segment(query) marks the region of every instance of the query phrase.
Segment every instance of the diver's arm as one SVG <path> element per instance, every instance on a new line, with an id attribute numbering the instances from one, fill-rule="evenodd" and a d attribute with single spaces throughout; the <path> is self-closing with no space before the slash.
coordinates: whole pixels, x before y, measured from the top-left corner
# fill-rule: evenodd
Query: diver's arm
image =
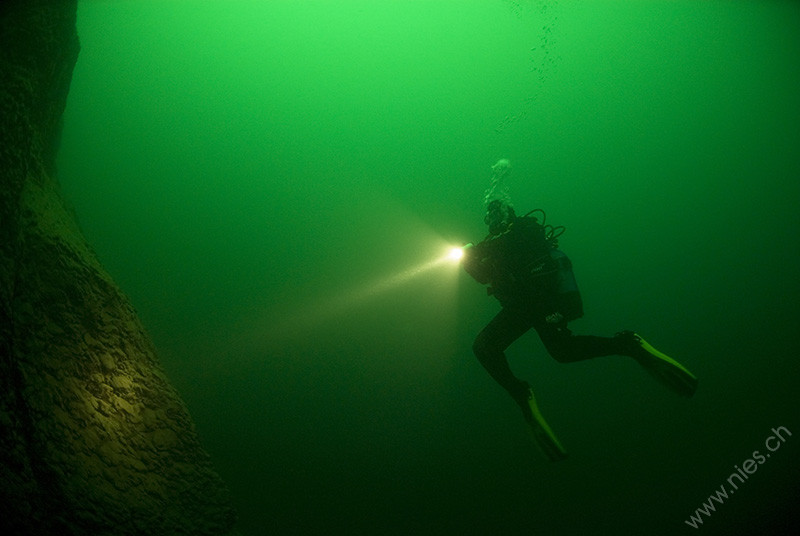
<path id="1" fill-rule="evenodd" d="M 474 246 L 471 244 L 464 245 L 464 256 L 462 260 L 462 264 L 466 272 L 480 284 L 487 284 L 491 282 L 491 264 L 489 259 L 486 255 L 485 241 Z"/>

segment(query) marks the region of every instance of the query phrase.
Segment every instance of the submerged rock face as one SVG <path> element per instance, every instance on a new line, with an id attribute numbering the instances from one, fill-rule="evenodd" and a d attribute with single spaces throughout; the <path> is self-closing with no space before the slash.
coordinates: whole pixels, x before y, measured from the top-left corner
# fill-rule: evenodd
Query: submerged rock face
<path id="1" fill-rule="evenodd" d="M 79 48 L 75 25 L 76 0 L 4 0 L 0 6 L 0 267 L 0 527 L 5 534 L 214 535 L 230 533 L 235 520 L 226 489 L 201 446 L 189 414 L 162 371 L 152 345 L 128 300 L 109 277 L 83 238 L 72 215 L 62 201 L 53 171 L 62 113 Z"/>

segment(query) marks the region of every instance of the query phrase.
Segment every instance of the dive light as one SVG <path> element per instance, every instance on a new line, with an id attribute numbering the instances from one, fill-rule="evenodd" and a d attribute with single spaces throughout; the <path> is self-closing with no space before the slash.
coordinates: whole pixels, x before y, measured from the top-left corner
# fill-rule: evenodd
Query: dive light
<path id="1" fill-rule="evenodd" d="M 447 257 L 454 262 L 459 262 L 464 256 L 467 249 L 473 247 L 473 243 L 468 243 L 463 246 L 459 247 L 455 247 L 451 249 Z"/>

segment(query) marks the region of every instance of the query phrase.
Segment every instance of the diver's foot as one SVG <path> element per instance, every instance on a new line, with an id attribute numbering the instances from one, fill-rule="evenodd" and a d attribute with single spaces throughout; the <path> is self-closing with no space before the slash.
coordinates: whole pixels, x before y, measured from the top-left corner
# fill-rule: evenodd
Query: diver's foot
<path id="1" fill-rule="evenodd" d="M 529 426 L 533 439 L 548 459 L 552 461 L 558 461 L 567 458 L 567 453 L 539 411 L 533 392 L 529 385 L 525 383 L 526 388 L 524 394 L 517 401 L 521 408 L 525 419 Z"/>
<path id="2" fill-rule="evenodd" d="M 656 349 L 635 332 L 631 331 L 624 331 L 614 335 L 620 345 L 620 354 L 632 357 L 653 377 L 671 390 L 683 396 L 692 397 L 697 389 L 698 380 L 688 369 L 670 357 Z"/>

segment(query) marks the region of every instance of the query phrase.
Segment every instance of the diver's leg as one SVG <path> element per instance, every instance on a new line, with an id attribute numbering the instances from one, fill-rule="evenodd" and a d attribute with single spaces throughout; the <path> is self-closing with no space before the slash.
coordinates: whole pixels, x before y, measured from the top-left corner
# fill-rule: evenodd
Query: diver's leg
<path id="1" fill-rule="evenodd" d="M 691 372 L 678 362 L 654 348 L 639 335 L 631 331 L 623 331 L 613 337 L 581 336 L 572 335 L 565 322 L 553 324 L 538 321 L 534 326 L 546 348 L 553 358 L 562 363 L 574 362 L 609 355 L 616 355 L 632 357 L 650 374 L 669 388 L 681 395 L 691 397 L 696 391 L 698 380 Z"/>
<path id="2" fill-rule="evenodd" d="M 563 321 L 558 323 L 537 322 L 534 326 L 548 352 L 556 360 L 563 363 L 575 362 L 602 356 L 615 355 L 622 355 L 624 345 L 615 337 L 583 336 L 573 335 L 567 326 L 567 322 Z"/>
<path id="3" fill-rule="evenodd" d="M 527 396 L 528 384 L 515 377 L 510 368 L 504 352 L 511 344 L 525 333 L 531 326 L 530 319 L 525 315 L 516 313 L 507 309 L 502 309 L 478 335 L 473 344 L 473 352 L 479 361 L 495 381 L 501 386 L 517 401 L 524 400 Z"/>
<path id="4" fill-rule="evenodd" d="M 548 458 L 553 461 L 562 460 L 568 455 L 540 412 L 532 390 L 528 383 L 517 379 L 510 369 L 504 352 L 507 347 L 533 326 L 530 314 L 504 309 L 481 331 L 472 347 L 478 359 L 491 376 L 506 390 L 520 407 L 536 442 Z"/>

